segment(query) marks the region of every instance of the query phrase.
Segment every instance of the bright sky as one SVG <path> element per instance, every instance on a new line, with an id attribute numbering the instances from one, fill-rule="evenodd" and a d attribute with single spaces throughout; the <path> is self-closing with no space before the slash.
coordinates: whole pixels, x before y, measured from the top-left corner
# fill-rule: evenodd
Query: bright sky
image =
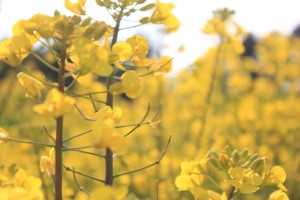
<path id="1" fill-rule="evenodd" d="M 161 0 L 161 2 L 172 2 L 176 4 L 174 11 L 175 15 L 179 18 L 182 23 L 180 30 L 173 34 L 162 36 L 160 33 L 153 37 L 154 33 L 148 33 L 154 28 L 144 26 L 137 29 L 131 29 L 136 33 L 141 33 L 152 37 L 151 42 L 156 44 L 160 48 L 164 47 L 163 54 L 174 56 L 174 71 L 191 64 L 196 58 L 204 53 L 208 47 L 214 44 L 214 40 L 199 32 L 205 23 L 212 15 L 212 11 L 217 9 L 226 7 L 236 11 L 235 20 L 246 30 L 253 33 L 258 36 L 262 36 L 272 31 L 276 30 L 286 34 L 290 34 L 296 26 L 300 24 L 300 0 L 211 0 L 207 1 L 203 0 Z M 52 15 L 55 9 L 65 14 L 72 14 L 64 9 L 64 0 L 2 0 L 0 19 L 0 37 L 11 36 L 11 29 L 14 23 L 21 19 L 29 19 L 34 13 L 40 13 Z M 106 11 L 101 9 L 96 6 L 95 0 L 88 0 L 86 5 L 87 13 L 97 19 L 107 21 L 109 15 Z M 178 53 L 177 50 L 180 45 L 185 45 L 186 52 Z M 124 32 L 128 37 L 133 33 L 129 31 Z M 127 22 L 124 26 L 132 25 Z M 122 37 L 119 39 L 127 39 Z"/>

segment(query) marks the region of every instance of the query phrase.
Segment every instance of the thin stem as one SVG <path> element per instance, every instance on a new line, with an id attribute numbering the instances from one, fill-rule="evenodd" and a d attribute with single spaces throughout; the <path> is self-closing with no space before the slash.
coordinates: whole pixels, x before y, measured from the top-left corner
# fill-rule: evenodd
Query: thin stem
<path id="1" fill-rule="evenodd" d="M 135 124 L 128 124 L 115 126 L 115 128 L 123 128 L 137 126 L 137 124 L 137 123 L 133 123 Z M 151 123 L 151 121 L 146 121 L 148 122 L 139 123 L 138 124 L 143 125 L 147 125 Z"/>
<path id="2" fill-rule="evenodd" d="M 141 121 L 137 124 L 136 125 L 133 129 L 131 129 L 128 133 L 123 136 L 126 137 L 129 135 L 141 126 L 142 122 L 143 124 L 144 122 L 148 116 L 150 111 L 150 104 L 148 103 L 147 111 L 146 112 L 144 116 Z"/>
<path id="3" fill-rule="evenodd" d="M 220 47 L 218 47 L 216 53 L 216 57 L 215 62 L 213 66 L 212 76 L 208 91 L 208 93 L 205 99 L 206 108 L 204 111 L 203 118 L 202 116 L 201 122 L 202 120 L 202 125 L 201 130 L 200 130 L 196 140 L 196 149 L 199 149 L 200 145 L 203 143 L 202 138 L 203 135 L 205 131 L 208 114 L 209 109 L 211 102 L 213 91 L 214 86 L 217 72 L 217 68 L 219 64 L 219 56 L 221 49 L 220 51 Z M 222 43 L 221 44 L 222 46 Z"/>
<path id="4" fill-rule="evenodd" d="M 137 68 L 149 68 L 149 66 L 136 66 L 122 63 L 122 64 L 124 67 Z"/>
<path id="5" fill-rule="evenodd" d="M 96 92 L 92 92 L 80 94 L 71 93 L 72 96 L 89 96 L 91 94 L 95 94 L 108 93 L 107 91 L 100 91 Z"/>
<path id="6" fill-rule="evenodd" d="M 149 22 L 145 23 L 144 23 L 132 26 L 128 27 L 120 28 L 120 30 L 124 30 L 133 28 L 138 27 L 144 25 L 148 23 L 151 23 Z"/>
<path id="7" fill-rule="evenodd" d="M 113 185 L 113 177 L 114 179 L 113 172 L 113 153 L 110 148 L 106 148 L 105 161 L 105 170 L 106 168 L 105 175 L 105 184 L 108 185 Z M 122 6 L 120 12 L 116 21 L 116 26 L 115 26 L 113 35 L 111 47 L 117 42 L 118 35 L 120 27 L 121 20 L 123 15 L 123 12 L 125 8 L 125 6 Z M 108 92 L 106 97 L 106 105 L 111 107 L 112 109 L 113 107 L 113 97 L 112 93 Z M 113 73 L 108 77 L 106 85 L 106 90 L 109 91 L 110 86 L 114 83 L 114 73 Z"/>
<path id="8" fill-rule="evenodd" d="M 90 129 L 88 130 L 83 132 L 75 135 L 74 136 L 70 136 L 70 137 L 64 139 L 63 141 L 64 143 L 71 140 L 86 134 L 92 132 L 92 129 Z"/>
<path id="9" fill-rule="evenodd" d="M 92 94 L 89 93 L 89 95 L 93 108 L 95 112 L 97 112 L 97 108 L 95 102 L 92 97 Z"/>
<path id="10" fill-rule="evenodd" d="M 101 103 L 106 104 L 106 102 L 98 99 L 93 99 L 95 98 L 91 99 L 96 102 L 97 102 Z M 71 95 L 72 96 L 79 97 L 84 99 L 88 99 L 91 100 L 90 97 L 81 96 Z"/>
<path id="11" fill-rule="evenodd" d="M 73 168 L 73 172 L 72 170 L 73 176 L 73 178 L 76 185 L 79 190 L 83 192 L 89 196 L 92 194 L 90 193 L 81 186 L 78 181 L 76 177 L 76 173 L 74 171 L 74 166 Z"/>
<path id="12" fill-rule="evenodd" d="M 19 143 L 20 143 L 35 144 L 49 147 L 53 147 L 56 145 L 44 143 L 36 141 L 25 140 L 13 138 L 8 138 L 9 141 Z"/>
<path id="13" fill-rule="evenodd" d="M 232 186 L 229 193 L 227 200 L 233 200 L 235 191 L 235 187 Z"/>
<path id="14" fill-rule="evenodd" d="M 76 174 L 79 174 L 80 175 L 91 179 L 94 180 L 104 183 L 105 183 L 105 181 L 101 179 L 91 176 L 75 170 L 70 168 L 70 167 L 65 166 L 66 171 L 70 171 Z"/>
<path id="15" fill-rule="evenodd" d="M 48 130 L 45 125 L 42 125 L 43 128 L 46 134 L 50 137 L 53 142 L 55 142 L 55 138 L 52 136 Z"/>
<path id="16" fill-rule="evenodd" d="M 140 168 L 130 171 L 115 175 L 114 174 L 114 178 L 115 178 L 126 175 L 134 173 L 141 171 L 142 171 L 151 167 L 159 164 L 165 155 L 168 148 L 170 144 L 172 136 L 169 137 L 169 138 L 166 146 L 158 160 L 157 160 L 150 164 Z"/>
<path id="17" fill-rule="evenodd" d="M 63 116 L 59 116 L 56 120 L 56 133 L 55 154 L 55 200 L 62 200 L 62 160 L 63 140 Z M 64 76 L 65 72 L 66 50 L 66 45 L 64 41 L 62 41 L 61 50 L 61 56 L 58 74 L 58 90 L 63 93 L 64 93 L 65 84 L 65 80 Z"/>
<path id="18" fill-rule="evenodd" d="M 77 75 L 75 79 L 73 79 L 73 81 L 69 84 L 65 90 L 66 91 L 68 91 L 76 84 L 77 80 L 80 76 L 81 75 Z M 66 78 L 66 77 L 65 76 L 65 78 Z"/>
<path id="19" fill-rule="evenodd" d="M 86 154 L 100 157 L 105 158 L 105 155 L 100 154 L 86 151 L 81 150 L 77 149 L 72 149 L 71 151 L 79 152 L 82 153 Z M 66 152 L 68 151 L 67 149 Z"/>
<path id="20" fill-rule="evenodd" d="M 86 145 L 88 146 L 73 147 L 68 147 L 61 149 L 64 151 L 78 150 L 83 149 L 91 148 L 94 146 L 90 145 Z"/>
<path id="21" fill-rule="evenodd" d="M 37 54 L 33 52 L 30 52 L 32 55 L 46 66 L 52 70 L 56 72 L 60 71 L 58 70 L 60 69 L 58 69 L 54 66 L 50 64 L 47 62 Z"/>
<path id="22" fill-rule="evenodd" d="M 156 195 L 155 200 L 159 200 L 159 182 L 157 178 L 156 180 Z"/>
<path id="23" fill-rule="evenodd" d="M 85 115 L 78 106 L 76 103 L 75 106 L 76 109 L 83 118 L 88 121 L 96 121 L 96 119 L 90 118 Z"/>

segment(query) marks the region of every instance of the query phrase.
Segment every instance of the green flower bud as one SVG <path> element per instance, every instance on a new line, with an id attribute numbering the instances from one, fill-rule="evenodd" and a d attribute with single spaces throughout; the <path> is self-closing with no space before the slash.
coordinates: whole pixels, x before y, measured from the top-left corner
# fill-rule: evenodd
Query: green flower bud
<path id="1" fill-rule="evenodd" d="M 155 4 L 154 3 L 150 3 L 150 4 L 144 6 L 140 8 L 140 11 L 146 11 L 151 9 L 155 7 Z"/>
<path id="2" fill-rule="evenodd" d="M 215 158 L 210 158 L 210 161 L 213 166 L 220 170 L 224 170 L 223 169 L 219 161 Z"/>
<path id="3" fill-rule="evenodd" d="M 150 19 L 149 17 L 145 17 L 143 18 L 142 18 L 138 21 L 142 24 L 147 23 L 151 20 Z"/>
<path id="4" fill-rule="evenodd" d="M 256 170 L 263 165 L 263 163 L 265 159 L 266 158 L 259 158 L 257 159 L 252 163 L 250 169 L 251 167 L 251 170 L 255 171 Z"/>
<path id="5" fill-rule="evenodd" d="M 107 25 L 103 22 L 98 22 L 100 23 L 96 23 L 95 33 L 94 38 L 94 40 L 99 40 L 105 33 L 107 29 Z"/>
<path id="6" fill-rule="evenodd" d="M 248 154 L 248 149 L 244 149 L 241 154 L 241 159 L 246 159 L 246 158 Z"/>
<path id="7" fill-rule="evenodd" d="M 224 154 L 221 154 L 220 159 L 219 158 L 221 166 L 226 169 L 230 168 L 229 167 L 228 163 L 229 159 L 228 161 L 228 155 Z"/>
<path id="8" fill-rule="evenodd" d="M 219 154 L 213 149 L 211 150 L 210 151 L 209 156 L 212 158 L 214 158 L 218 160 L 219 158 Z"/>
<path id="9" fill-rule="evenodd" d="M 255 153 L 253 156 L 249 158 L 249 160 L 245 163 L 245 167 L 247 167 L 251 165 L 258 157 L 257 153 L 256 155 Z"/>
<path id="10" fill-rule="evenodd" d="M 85 19 L 81 22 L 80 26 L 83 27 L 84 27 L 90 24 L 91 20 L 91 18 L 89 17 Z"/>
<path id="11" fill-rule="evenodd" d="M 229 157 L 231 155 L 232 151 L 231 147 L 227 145 L 225 148 L 225 152 Z"/>

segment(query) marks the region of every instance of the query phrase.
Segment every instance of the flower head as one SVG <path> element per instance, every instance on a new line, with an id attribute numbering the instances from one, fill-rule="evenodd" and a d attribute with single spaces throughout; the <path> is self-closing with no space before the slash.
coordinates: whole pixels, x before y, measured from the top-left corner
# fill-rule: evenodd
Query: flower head
<path id="1" fill-rule="evenodd" d="M 51 148 L 49 154 L 49 156 L 42 156 L 40 159 L 40 168 L 41 172 L 45 172 L 49 177 L 51 177 L 55 176 L 55 153 L 54 148 Z"/>
<path id="2" fill-rule="evenodd" d="M 17 77 L 19 81 L 24 88 L 26 92 L 25 95 L 27 97 L 29 97 L 33 99 L 36 99 L 41 97 L 41 90 L 45 87 L 41 82 L 30 76 L 22 72 L 21 72 L 17 74 Z"/>
<path id="3" fill-rule="evenodd" d="M 73 107 L 75 103 L 75 99 L 64 94 L 60 92 L 56 89 L 52 89 L 48 94 L 44 103 L 39 105 L 34 106 L 34 111 L 40 114 L 54 117 L 56 118 L 70 111 Z"/>

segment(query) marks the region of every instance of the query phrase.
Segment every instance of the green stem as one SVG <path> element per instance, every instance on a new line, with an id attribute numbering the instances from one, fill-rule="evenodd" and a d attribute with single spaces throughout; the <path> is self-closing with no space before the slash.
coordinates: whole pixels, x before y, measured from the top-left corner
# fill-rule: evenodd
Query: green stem
<path id="1" fill-rule="evenodd" d="M 46 66 L 56 72 L 60 71 L 56 68 L 56 67 L 52 65 L 47 62 L 37 54 L 33 52 L 30 53 L 35 57 L 35 58 L 41 62 Z"/>
<path id="2" fill-rule="evenodd" d="M 90 129 L 88 130 L 83 132 L 69 137 L 64 139 L 63 142 L 66 142 L 81 136 L 86 134 L 92 132 L 92 129 Z"/>
<path id="3" fill-rule="evenodd" d="M 62 159 L 63 139 L 63 116 L 59 116 L 61 117 L 56 118 L 56 133 L 55 154 L 55 200 L 62 200 Z M 64 76 L 65 72 L 66 49 L 66 45 L 63 40 L 62 42 L 61 49 L 61 56 L 58 75 L 58 90 L 63 93 L 64 93 L 65 84 L 65 80 Z"/>
<path id="4" fill-rule="evenodd" d="M 105 183 L 105 181 L 101 179 L 91 176 L 75 170 L 70 168 L 71 167 L 66 167 L 64 168 L 68 171 L 74 172 L 72 173 L 78 174 L 85 177 L 95 180 L 100 182 Z"/>
<path id="5" fill-rule="evenodd" d="M 34 144 L 41 145 L 49 147 L 54 147 L 54 145 L 40 142 L 36 141 L 25 140 L 13 138 L 9 138 L 8 140 L 12 142 L 21 143 Z"/>
<path id="6" fill-rule="evenodd" d="M 105 184 L 108 185 L 113 185 L 113 177 L 114 179 L 113 172 L 113 153 L 110 148 L 106 148 L 105 159 L 105 170 L 106 168 L 105 176 Z M 125 6 L 122 6 L 120 12 L 116 21 L 116 26 L 115 26 L 112 40 L 111 47 L 117 42 L 118 35 L 120 27 L 120 25 L 124 9 L 125 9 Z M 107 93 L 106 100 L 106 105 L 111 107 L 112 109 L 113 107 L 113 97 L 112 93 Z M 108 77 L 106 85 L 106 89 L 108 92 L 110 87 L 114 82 L 114 73 L 113 73 Z"/>
<path id="7" fill-rule="evenodd" d="M 210 106 L 213 92 L 215 81 L 217 73 L 217 68 L 219 64 L 219 57 L 221 50 L 221 46 L 217 48 L 216 55 L 216 59 L 214 65 L 213 63 L 212 76 L 211 81 L 209 86 L 208 93 L 205 99 L 206 108 L 204 111 L 203 118 L 202 116 L 201 122 L 202 120 L 202 125 L 201 130 L 200 130 L 196 140 L 196 149 L 199 149 L 200 145 L 203 146 L 203 144 L 204 144 L 202 140 L 205 130 L 207 122 L 209 108 Z M 222 45 L 222 41 L 221 44 L 219 45 Z"/>
<path id="8" fill-rule="evenodd" d="M 140 168 L 130 171 L 115 175 L 114 178 L 115 178 L 126 175 L 142 171 L 151 167 L 159 164 L 165 155 L 170 144 L 172 136 L 169 137 L 169 138 L 166 146 L 158 160 L 157 160 L 150 164 Z"/>

